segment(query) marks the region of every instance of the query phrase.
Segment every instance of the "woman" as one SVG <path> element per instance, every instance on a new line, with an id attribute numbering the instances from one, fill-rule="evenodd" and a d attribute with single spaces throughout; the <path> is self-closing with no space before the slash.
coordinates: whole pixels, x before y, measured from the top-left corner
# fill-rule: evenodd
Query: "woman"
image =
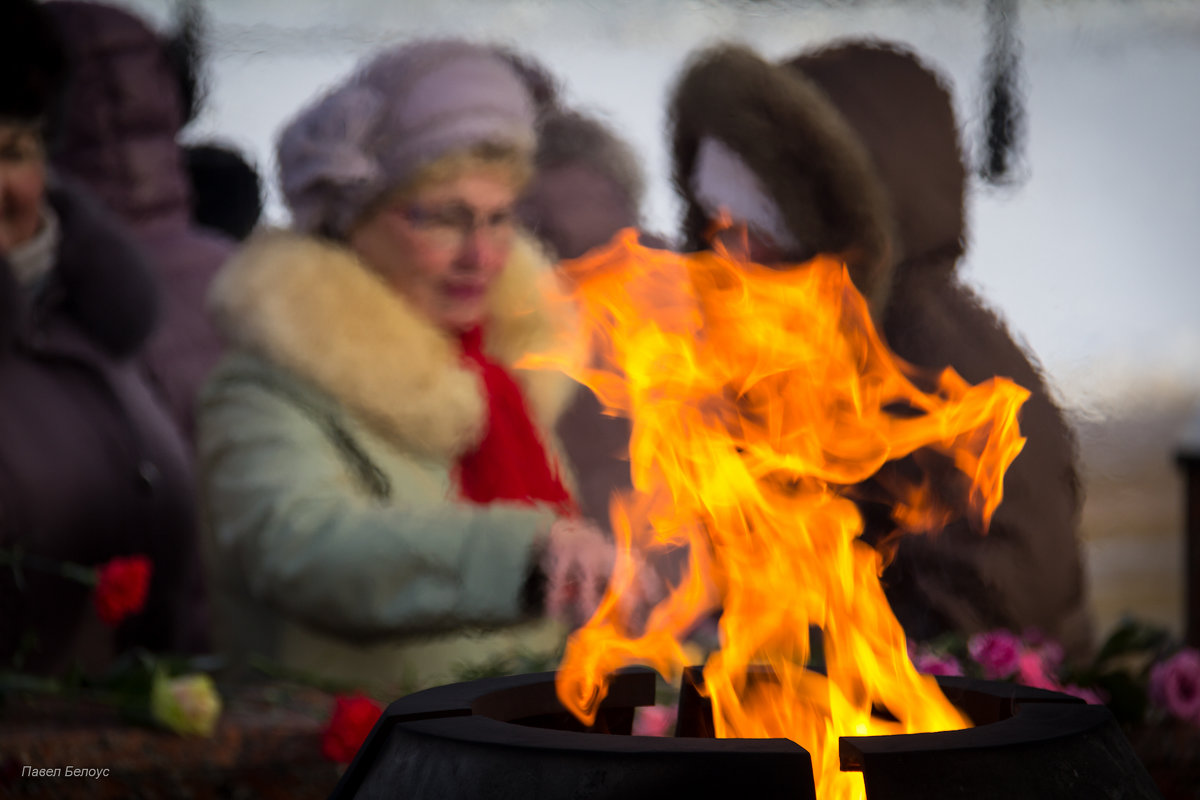
<path id="1" fill-rule="evenodd" d="M 216 580 L 226 602 L 227 645 L 240 658 L 252 655 L 328 676 L 417 687 L 510 665 L 523 653 L 553 653 L 561 642 L 561 626 L 533 620 L 545 610 L 592 604 L 610 565 L 610 547 L 599 533 L 573 519 L 574 504 L 548 431 L 575 387 L 562 376 L 512 370 L 521 355 L 560 343 L 570 327 L 541 304 L 534 282 L 551 267 L 517 228 L 513 208 L 530 171 L 535 142 L 532 103 L 522 82 L 492 50 L 457 41 L 434 41 L 390 49 L 299 114 L 282 132 L 277 151 L 283 194 L 293 214 L 294 230 L 259 234 L 218 276 L 212 298 L 215 315 L 233 347 L 202 395 L 200 419 L 202 478 Z"/>
<path id="2" fill-rule="evenodd" d="M 148 268 L 134 247 L 94 202 L 47 171 L 46 133 L 66 71 L 63 49 L 43 9 L 31 0 L 16 0 L 0 8 L 0 178 L 0 554 L 20 567 L 0 570 L 0 665 L 45 673 L 103 668 L 119 650 L 133 646 L 169 651 L 202 649 L 205 637 L 200 565 L 188 448 L 163 403 L 143 377 L 144 346 L 156 323 L 157 298 Z M 149 556 L 153 572 L 144 611 L 110 629 L 93 609 L 88 587 L 57 574 L 55 565 L 67 562 L 93 568 L 119 556 Z"/>
<path id="3" fill-rule="evenodd" d="M 1033 393 L 1021 410 L 1020 428 L 1029 441 L 1004 478 L 1004 497 L 985 537 L 960 520 L 934 536 L 905 536 L 884 578 L 889 600 L 910 638 L 927 641 L 947 632 L 972 633 L 997 627 L 1032 628 L 1059 639 L 1071 655 L 1087 653 L 1092 631 L 1078 533 L 1081 503 L 1074 436 L 1033 358 L 1020 347 L 1001 319 L 961 280 L 957 272 L 968 236 L 964 204 L 966 174 L 951 97 L 942 79 L 913 54 L 885 42 L 858 39 L 816 49 L 777 64 L 741 46 L 723 45 L 701 52 L 681 76 L 672 98 L 674 181 L 685 205 L 683 238 L 688 249 L 702 247 L 711 220 L 723 210 L 748 226 L 751 258 L 762 263 L 798 263 L 818 253 L 840 254 L 890 348 L 909 362 L 936 372 L 949 365 L 972 384 L 1002 374 Z M 868 528 L 873 535 L 890 535 L 890 509 L 867 506 Z"/>
<path id="4" fill-rule="evenodd" d="M 59 170 L 81 182 L 119 216 L 149 259 L 162 291 L 162 319 L 146 348 L 145 360 L 150 374 L 190 442 L 194 439 L 196 395 L 221 354 L 221 343 L 205 311 L 204 302 L 212 277 L 233 252 L 234 241 L 191 223 L 190 190 L 183 150 L 175 139 L 184 125 L 183 98 L 167 54 L 167 42 L 138 17 L 121 8 L 90 2 L 56 0 L 45 4 L 46 12 L 54 19 L 74 70 L 51 160 Z"/>

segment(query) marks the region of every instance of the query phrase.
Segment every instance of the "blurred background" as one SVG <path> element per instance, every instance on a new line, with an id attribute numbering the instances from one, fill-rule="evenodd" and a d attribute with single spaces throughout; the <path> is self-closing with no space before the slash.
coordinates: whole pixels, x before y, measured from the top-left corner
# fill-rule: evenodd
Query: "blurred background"
<path id="1" fill-rule="evenodd" d="M 907 43 L 951 81 L 966 149 L 985 172 L 990 153 L 985 144 L 990 93 L 998 63 L 1006 68 L 1018 105 L 1002 171 L 973 182 L 968 202 L 972 235 L 962 277 L 999 310 L 1016 336 L 1039 359 L 1079 433 L 1087 496 L 1083 529 L 1094 607 L 1101 634 L 1127 613 L 1183 633 L 1183 480 L 1173 457 L 1189 424 L 1200 414 L 1200 12 L 1200 3 L 1168 0 L 927 0 L 923 2 L 714 0 L 352 0 L 211 0 L 201 3 L 207 39 L 204 104 L 184 138 L 231 143 L 255 162 L 267 185 L 266 222 L 287 221 L 274 184 L 273 141 L 279 126 L 320 88 L 342 77 L 369 49 L 400 38 L 449 34 L 509 43 L 540 58 L 566 82 L 567 100 L 605 117 L 638 149 L 649 177 L 647 228 L 673 236 L 679 212 L 668 178 L 664 108 L 673 80 L 690 52 L 717 39 L 739 39 L 773 58 L 847 35 L 871 35 Z M 169 30 L 182 7 L 167 0 L 115 0 Z"/>

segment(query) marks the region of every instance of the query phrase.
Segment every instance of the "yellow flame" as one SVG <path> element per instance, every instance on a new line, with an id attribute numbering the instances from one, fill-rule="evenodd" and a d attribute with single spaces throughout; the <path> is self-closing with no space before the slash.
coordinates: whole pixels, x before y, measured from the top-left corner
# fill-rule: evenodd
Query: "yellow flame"
<path id="1" fill-rule="evenodd" d="M 559 697 L 584 723 L 592 723 L 612 671 L 635 662 L 651 666 L 673 682 L 688 664 L 684 641 L 697 622 L 719 609 L 721 648 L 708 656 L 703 672 L 718 737 L 786 737 L 810 752 L 820 798 L 862 797 L 862 775 L 839 770 L 839 736 L 948 730 L 971 725 L 944 697 L 934 679 L 917 673 L 907 655 L 905 637 L 879 584 L 886 554 L 861 540 L 862 519 L 846 488 L 870 479 L 885 463 L 924 449 L 942 453 L 969 479 L 966 503 L 984 528 L 1001 499 L 1003 473 L 1024 445 L 1015 420 L 1028 392 L 1003 377 L 973 387 L 947 368 L 928 392 L 914 385 L 920 373 L 887 351 L 842 263 L 824 257 L 780 271 L 735 258 L 726 249 L 683 255 L 643 248 L 629 229 L 605 248 L 564 266 L 569 301 L 579 306 L 595 347 L 593 360 L 582 368 L 567 354 L 541 354 L 522 366 L 563 368 L 590 387 L 611 411 L 631 418 L 632 494 L 614 498 L 611 510 L 618 555 L 607 593 L 591 620 L 572 635 L 556 678 Z M 686 547 L 687 565 L 677 586 L 637 624 L 620 602 L 645 558 Z M 935 529 L 952 515 L 925 486 L 892 481 L 898 525 L 915 530 Z M 822 631 L 827 677 L 809 669 L 811 624 Z M 773 679 L 749 681 L 747 674 L 762 664 Z"/>

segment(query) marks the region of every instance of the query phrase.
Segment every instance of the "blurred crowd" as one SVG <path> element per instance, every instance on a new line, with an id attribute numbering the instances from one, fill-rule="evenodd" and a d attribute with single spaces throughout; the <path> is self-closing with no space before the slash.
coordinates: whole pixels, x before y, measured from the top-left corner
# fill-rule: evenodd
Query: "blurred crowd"
<path id="1" fill-rule="evenodd" d="M 674 186 L 685 209 L 677 231 L 640 230 L 646 185 L 639 154 L 604 121 L 565 103 L 565 85 L 531 54 L 479 40 L 405 41 L 364 55 L 360 66 L 296 111 L 276 137 L 277 176 L 263 177 L 242 153 L 218 142 L 183 145 L 179 136 L 202 105 L 204 27 L 195 15 L 167 34 L 122 8 L 72 0 L 5 0 L 0 12 L 0 549 L 14 565 L 24 556 L 87 566 L 138 553 L 154 564 L 146 611 L 112 628 L 95 617 L 85 590 L 46 570 L 0 573 L 0 666 L 50 674 L 103 666 L 129 646 L 176 654 L 218 653 L 235 666 L 268 663 L 336 678 L 430 686 L 476 666 L 559 652 L 566 634 L 594 610 L 613 566 L 610 498 L 630 488 L 629 425 L 563 374 L 515 368 L 525 354 L 575 346 L 578 322 L 538 291 L 540 279 L 632 227 L 653 247 L 683 251 L 708 249 L 714 221 L 728 217 L 743 228 L 747 257 L 777 267 L 831 253 L 842 259 L 887 343 L 902 359 L 935 372 L 950 366 L 972 384 L 1003 374 L 1032 392 L 1019 420 L 1027 443 L 1005 479 L 1003 500 L 985 537 L 960 520 L 929 536 L 905 536 L 882 578 L 894 612 L 910 638 L 927 642 L 947 633 L 1037 629 L 1082 656 L 1093 637 L 1078 538 L 1081 497 L 1075 440 L 1032 355 L 957 274 L 968 237 L 964 212 L 967 171 L 948 85 L 919 55 L 893 42 L 841 40 L 774 62 L 739 44 L 709 45 L 682 64 L 667 108 Z M 866 490 L 858 494 L 868 542 L 894 541 L 894 516 Z M 263 180 L 276 181 L 291 217 L 287 228 L 261 225 Z M 649 604 L 671 581 L 666 566 L 638 599 Z M 934 492 L 955 492 L 955 477 L 933 470 Z"/>

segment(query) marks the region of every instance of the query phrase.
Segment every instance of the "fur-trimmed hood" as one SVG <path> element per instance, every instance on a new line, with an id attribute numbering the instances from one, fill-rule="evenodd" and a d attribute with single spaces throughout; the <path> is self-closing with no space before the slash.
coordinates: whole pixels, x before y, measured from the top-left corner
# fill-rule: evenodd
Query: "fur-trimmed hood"
<path id="1" fill-rule="evenodd" d="M 479 443 L 485 431 L 487 408 L 480 377 L 462 361 L 458 342 L 428 321 L 407 300 L 390 289 L 344 245 L 294 232 L 274 230 L 256 234 L 217 276 L 210 295 L 210 308 L 219 327 L 233 346 L 248 350 L 307 380 L 359 416 L 384 437 L 401 446 L 443 458 L 455 458 Z M 574 347 L 574 324 L 564 309 L 545 300 L 539 284 L 552 267 L 538 247 L 524 236 L 517 238 L 505 270 L 491 291 L 489 320 L 485 324 L 485 350 L 511 368 L 524 354 Z M 556 372 L 513 370 L 529 401 L 531 415 L 543 431 L 548 431 L 578 385 Z"/>
<path id="2" fill-rule="evenodd" d="M 703 248 L 707 217 L 693 195 L 692 180 L 699 144 L 705 135 L 717 138 L 742 158 L 779 208 L 789 231 L 810 254 L 831 253 L 846 258 L 852 278 L 877 314 L 885 307 L 897 264 L 921 260 L 927 253 L 961 250 L 965 177 L 949 93 L 933 72 L 922 66 L 915 56 L 892 45 L 876 41 L 846 42 L 774 64 L 742 45 L 724 44 L 700 52 L 681 75 L 671 98 L 673 181 L 685 204 L 683 234 L 686 248 Z"/>

